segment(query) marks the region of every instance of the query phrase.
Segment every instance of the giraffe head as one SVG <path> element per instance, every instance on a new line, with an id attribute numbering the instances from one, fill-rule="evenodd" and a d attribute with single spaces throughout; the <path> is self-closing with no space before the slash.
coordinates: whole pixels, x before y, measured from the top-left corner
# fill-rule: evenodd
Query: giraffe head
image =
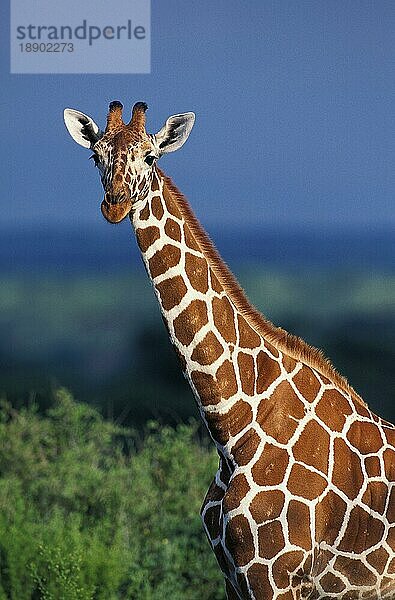
<path id="1" fill-rule="evenodd" d="M 65 124 L 72 138 L 83 147 L 90 148 L 93 152 L 91 157 L 99 171 L 105 194 L 101 206 L 104 217 L 111 223 L 117 223 L 127 216 L 137 201 L 145 198 L 150 188 L 156 162 L 163 154 L 174 151 L 181 147 L 188 138 L 194 123 L 195 115 L 191 112 L 170 116 L 159 132 L 154 135 L 147 133 L 145 127 L 145 113 L 148 105 L 140 101 L 134 105 L 129 123 L 125 124 L 122 118 L 123 105 L 118 101 L 112 101 L 109 106 L 106 128 L 102 132 L 91 117 L 79 111 L 67 108 L 64 112 Z"/>

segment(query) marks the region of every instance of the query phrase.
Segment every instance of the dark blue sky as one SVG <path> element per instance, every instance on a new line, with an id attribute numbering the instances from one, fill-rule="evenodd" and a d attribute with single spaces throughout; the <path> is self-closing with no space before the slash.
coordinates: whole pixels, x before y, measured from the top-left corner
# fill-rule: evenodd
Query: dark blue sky
<path id="1" fill-rule="evenodd" d="M 365 227 L 394 226 L 395 156 L 395 3 L 391 1 L 252 0 L 245 2 L 226 0 L 187 2 L 180 0 L 152 0 L 152 71 L 150 75 L 9 75 L 8 15 L 2 7 L 1 24 L 1 126 L 2 204 L 0 228 L 32 224 L 104 227 L 99 208 L 102 193 L 98 175 L 88 158 L 90 153 L 74 144 L 63 126 L 62 111 L 66 105 L 91 114 L 98 123 L 103 125 L 109 101 L 117 98 L 125 104 L 125 113 L 137 99 L 148 102 L 147 129 L 152 132 L 159 129 L 169 114 L 192 110 L 198 115 L 188 143 L 178 152 L 162 159 L 161 165 L 189 199 L 196 213 L 208 227 L 223 223 L 232 227 L 253 224 L 286 227 L 291 225 Z"/>

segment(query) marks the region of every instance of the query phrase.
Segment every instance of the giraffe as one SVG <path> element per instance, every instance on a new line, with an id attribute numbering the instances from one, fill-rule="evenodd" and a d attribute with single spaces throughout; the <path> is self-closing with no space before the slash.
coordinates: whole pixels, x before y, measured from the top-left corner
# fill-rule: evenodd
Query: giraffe
<path id="1" fill-rule="evenodd" d="M 194 113 L 173 114 L 155 136 L 145 130 L 146 103 L 135 103 L 129 123 L 123 123 L 121 102 L 110 103 L 105 132 L 89 116 L 73 109 L 64 109 L 65 124 L 74 141 L 91 150 L 105 191 L 100 210 L 108 221 L 115 224 L 129 217 L 171 341 L 196 400 L 201 416 L 219 453 L 219 467 L 201 508 L 203 525 L 224 577 L 227 599 L 278 600 L 340 598 L 344 600 L 395 598 L 395 427 L 373 414 L 363 400 L 320 352 L 267 320 L 249 303 L 242 289 L 219 255 L 182 194 L 157 165 L 158 158 L 183 146 L 196 120 Z"/>

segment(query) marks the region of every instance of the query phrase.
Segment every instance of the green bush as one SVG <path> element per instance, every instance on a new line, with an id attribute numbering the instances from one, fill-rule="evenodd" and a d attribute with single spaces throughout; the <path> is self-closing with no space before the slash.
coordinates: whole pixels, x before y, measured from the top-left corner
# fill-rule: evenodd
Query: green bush
<path id="1" fill-rule="evenodd" d="M 0 409 L 0 600 L 111 600 L 122 599 L 161 600 L 167 596 L 173 599 L 220 599 L 224 597 L 222 578 L 202 529 L 198 510 L 216 468 L 217 460 L 214 450 L 197 441 L 197 424 L 181 425 L 174 429 L 151 423 L 143 436 L 105 421 L 95 409 L 74 401 L 66 391 L 58 391 L 54 405 L 41 417 L 33 407 L 16 411 L 4 402 Z"/>

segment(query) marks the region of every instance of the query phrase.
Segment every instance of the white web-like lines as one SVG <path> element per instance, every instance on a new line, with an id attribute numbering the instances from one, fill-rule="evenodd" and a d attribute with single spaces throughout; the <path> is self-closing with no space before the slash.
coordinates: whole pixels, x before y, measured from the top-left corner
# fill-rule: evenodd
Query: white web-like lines
<path id="1" fill-rule="evenodd" d="M 385 477 L 384 451 L 389 445 L 381 423 L 372 417 L 359 414 L 349 394 L 323 379 L 316 370 L 311 369 L 320 386 L 314 401 L 307 401 L 295 383 L 295 377 L 306 365 L 298 361 L 290 373 L 284 366 L 282 352 L 274 355 L 263 339 L 257 348 L 240 348 L 240 333 L 237 324 L 237 309 L 231 298 L 228 298 L 233 311 L 237 339 L 233 348 L 224 340 L 215 325 L 212 304 L 214 298 L 225 298 L 226 292 L 215 291 L 211 281 L 212 271 L 208 264 L 208 291 L 203 293 L 193 287 L 186 274 L 186 253 L 197 258 L 205 258 L 203 252 L 189 247 L 185 238 L 185 221 L 168 212 L 163 197 L 163 180 L 159 180 L 160 189 L 149 193 L 145 202 L 136 207 L 133 214 L 134 228 L 143 230 L 153 225 L 159 229 L 159 236 L 142 255 L 148 274 L 150 259 L 168 244 L 180 249 L 180 262 L 152 280 L 163 315 L 168 325 L 171 340 L 186 361 L 186 374 L 199 406 L 202 417 L 207 426 L 210 414 L 226 416 L 239 400 L 246 402 L 251 407 L 252 421 L 229 438 L 224 445 L 215 442 L 223 458 L 233 470 L 230 482 L 226 484 L 220 467 L 215 478 L 216 486 L 226 494 L 235 477 L 243 474 L 250 488 L 237 506 L 224 515 L 222 511 L 222 499 L 208 500 L 201 511 L 204 524 L 207 511 L 215 507 L 221 507 L 222 530 L 217 538 L 211 540 L 212 545 L 221 545 L 229 564 L 233 566 L 232 582 L 238 590 L 237 573 L 246 575 L 252 565 L 260 563 L 268 567 L 269 579 L 275 598 L 293 588 L 292 575 L 298 571 L 299 567 L 289 574 L 289 585 L 285 588 L 277 589 L 273 566 L 274 562 L 289 552 L 302 552 L 301 566 L 312 555 L 323 556 L 329 551 L 332 556 L 319 574 L 314 571 L 316 564 L 313 559 L 310 573 L 314 588 L 323 598 L 339 597 L 339 593 L 325 590 L 322 583 L 326 575 L 332 575 L 344 584 L 341 594 L 358 592 L 358 597 L 368 599 L 394 597 L 394 583 L 388 582 L 387 587 L 380 591 L 381 580 L 388 575 L 394 581 L 395 574 L 388 574 L 389 564 L 395 555 L 387 540 L 392 525 L 387 518 L 391 491 L 395 483 L 388 484 Z M 260 404 L 269 399 L 280 384 L 287 382 L 304 408 L 304 415 L 299 419 L 288 415 L 289 419 L 294 421 L 295 429 L 285 444 L 266 432 L 258 414 Z M 260 557 L 258 533 L 260 524 L 256 523 L 251 513 L 251 503 L 259 492 L 280 490 L 285 498 L 279 515 L 264 522 L 277 521 L 281 523 L 284 540 L 284 547 L 272 559 Z M 190 373 L 196 370 L 214 377 L 225 359 L 232 363 L 236 379 L 237 392 L 215 404 L 202 407 L 198 392 L 190 378 Z M 346 532 L 350 516 L 355 507 L 359 507 L 384 524 L 384 533 L 379 541 L 356 555 L 352 552 L 339 549 Z M 361 458 L 362 484 L 355 497 L 350 499 L 346 493 L 333 483 L 335 468 L 335 443 L 338 438 L 347 444 L 349 450 Z M 324 472 L 305 460 L 295 458 L 293 448 L 308 424 L 314 420 L 329 437 L 327 468 Z M 335 540 L 330 544 L 316 539 L 316 508 L 329 492 L 334 492 L 347 506 Z M 226 547 L 225 538 L 227 524 L 240 515 L 247 519 L 253 540 L 254 556 L 248 563 L 238 567 Z M 282 481 L 277 485 L 260 485 L 254 480 L 252 469 L 264 452 L 267 444 L 286 451 L 289 458 Z M 174 320 L 194 300 L 201 300 L 207 307 L 207 323 L 198 330 L 188 345 L 183 345 L 177 338 L 174 327 Z M 287 515 L 291 500 L 301 501 L 309 509 L 312 547 L 308 549 L 292 543 Z M 375 423 L 381 435 L 382 446 L 378 453 L 362 456 L 346 437 L 353 423 Z M 317 413 L 317 408 L 325 393 L 332 390 L 341 394 L 350 408 L 350 414 L 346 415 L 341 431 L 334 431 Z M 319 476 L 326 482 L 321 494 L 310 500 L 289 491 L 289 479 L 294 465 L 302 465 L 306 471 Z M 374 586 L 350 585 L 346 575 L 335 566 L 338 557 L 359 561 L 378 580 Z M 182 276 L 187 291 L 178 305 L 169 310 L 164 310 L 157 287 L 167 279 Z M 279 365 L 279 375 L 262 393 L 257 394 L 256 383 L 258 372 L 257 357 L 260 352 L 265 352 L 269 359 Z M 220 356 L 207 365 L 202 365 L 192 357 L 193 351 L 209 332 L 214 332 L 222 350 Z M 259 435 L 260 441 L 248 463 L 242 466 L 235 464 L 232 450 L 247 432 Z M 238 354 L 242 351 L 253 359 L 255 376 L 254 395 L 250 396 L 242 391 L 242 381 L 238 366 Z M 384 515 L 372 509 L 364 499 L 370 482 L 386 482 L 388 489 Z M 380 576 L 367 559 L 369 554 L 383 547 L 389 556 Z M 152 212 L 148 220 L 140 218 L 141 212 L 157 195 L 161 196 L 164 213 L 159 219 Z M 379 458 L 381 474 L 370 478 L 363 460 L 371 455 Z M 165 227 L 168 218 L 179 225 L 181 236 L 180 242 L 167 235 Z M 250 598 L 255 597 L 246 577 Z"/>

